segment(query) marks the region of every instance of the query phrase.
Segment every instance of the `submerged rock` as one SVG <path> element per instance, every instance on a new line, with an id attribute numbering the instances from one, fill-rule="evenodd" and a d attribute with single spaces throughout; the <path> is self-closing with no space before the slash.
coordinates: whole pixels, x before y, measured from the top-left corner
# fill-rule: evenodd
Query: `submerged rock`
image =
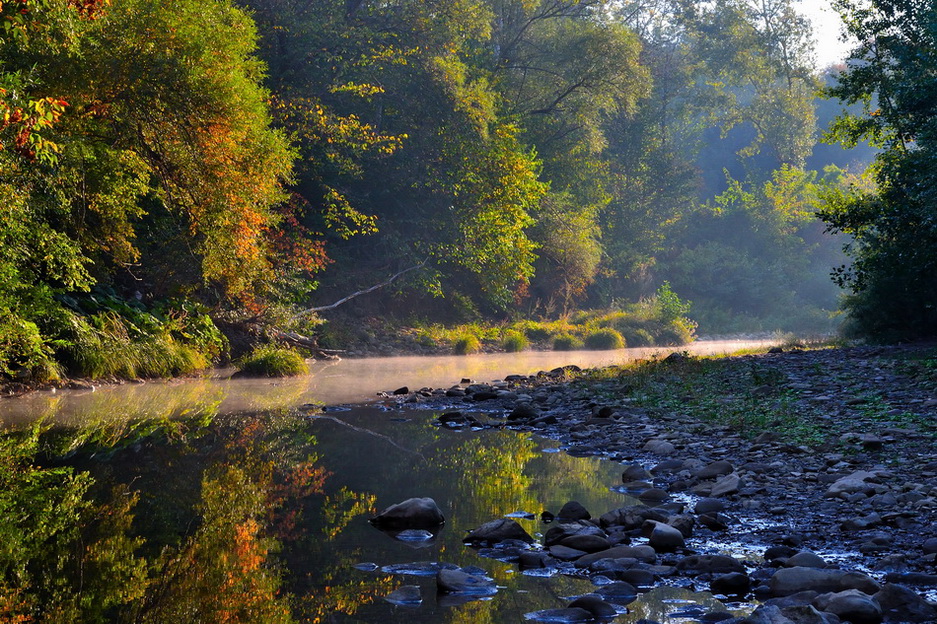
<path id="1" fill-rule="evenodd" d="M 441 569 L 437 574 L 437 588 L 440 593 L 479 596 L 493 595 L 497 592 L 497 588 L 493 580 L 480 574 L 470 574 L 461 569 Z"/>
<path id="2" fill-rule="evenodd" d="M 413 585 L 405 585 L 385 596 L 384 600 L 393 604 L 402 605 L 416 605 L 422 603 L 421 590 L 419 586 Z"/>

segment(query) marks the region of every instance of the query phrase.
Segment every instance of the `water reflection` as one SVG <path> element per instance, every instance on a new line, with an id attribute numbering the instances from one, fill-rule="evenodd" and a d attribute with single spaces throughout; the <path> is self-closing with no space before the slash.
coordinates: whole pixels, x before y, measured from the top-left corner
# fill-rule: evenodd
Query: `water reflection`
<path id="1" fill-rule="evenodd" d="M 111 421 L 45 430 L 38 426 L 0 438 L 0 619 L 27 622 L 384 622 L 473 624 L 522 621 L 525 613 L 565 606 L 570 598 L 595 589 L 585 578 L 525 576 L 513 565 L 483 556 L 461 543 L 466 531 L 512 512 L 557 511 L 567 500 L 577 500 L 597 515 L 626 503 L 625 496 L 608 488 L 620 481 L 620 465 L 544 451 L 545 441 L 512 432 L 455 432 L 434 427 L 431 414 L 360 408 L 319 418 L 292 409 L 220 415 L 218 395 L 201 396 L 199 418 L 175 418 L 172 405 L 149 421 Z M 445 526 L 431 539 L 416 545 L 379 531 L 366 522 L 378 509 L 413 496 L 433 496 L 448 518 Z M 394 565 L 418 562 L 478 567 L 497 582 L 498 592 L 489 599 L 438 596 L 434 577 L 395 573 Z M 679 590 L 657 590 L 636 602 L 616 622 L 632 622 L 643 617 L 685 623 L 689 600 L 709 610 L 720 608 L 711 596 Z M 417 606 L 393 604 L 384 597 L 406 585 L 417 586 L 422 602 Z M 536 518 L 518 520 L 532 536 L 546 529 Z"/>
<path id="2" fill-rule="evenodd" d="M 218 413 L 222 414 L 296 407 L 305 403 L 338 404 L 374 401 L 378 392 L 401 387 L 448 387 L 467 377 L 485 382 L 509 374 L 529 374 L 569 364 L 589 367 L 610 365 L 666 353 L 675 349 L 651 348 L 613 351 L 533 352 L 465 356 L 373 358 L 313 363 L 309 375 L 285 379 L 233 379 L 217 376 L 165 382 L 129 383 L 117 386 L 102 386 L 95 389 L 46 391 L 15 398 L 0 399 L 0 423 L 30 422 L 43 415 L 55 416 L 56 421 L 72 426 L 104 418 L 116 420 L 174 418 Z M 677 349 L 703 354 L 724 353 L 742 348 L 766 345 L 765 341 L 714 341 L 697 343 Z"/>

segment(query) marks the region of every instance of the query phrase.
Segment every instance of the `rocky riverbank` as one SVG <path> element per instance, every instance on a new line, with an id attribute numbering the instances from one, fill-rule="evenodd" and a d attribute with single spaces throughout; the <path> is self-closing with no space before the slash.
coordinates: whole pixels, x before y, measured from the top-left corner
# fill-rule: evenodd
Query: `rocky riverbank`
<path id="1" fill-rule="evenodd" d="M 584 371 L 568 368 L 527 376 L 511 376 L 492 384 L 464 383 L 454 387 L 399 394 L 393 400 L 441 409 L 441 426 L 511 428 L 558 440 L 570 454 L 603 456 L 622 463 L 622 489 L 641 503 L 616 510 L 552 511 L 565 518 L 544 528 L 542 550 L 507 541 L 521 567 L 552 567 L 592 576 L 598 583 L 624 582 L 642 590 L 661 583 L 686 585 L 725 596 L 729 603 L 757 600 L 762 604 L 745 622 L 779 624 L 809 622 L 937 622 L 937 570 L 937 362 L 933 346 L 780 351 L 732 358 L 700 359 L 676 355 L 622 369 Z M 707 614 L 706 622 L 730 615 Z"/>

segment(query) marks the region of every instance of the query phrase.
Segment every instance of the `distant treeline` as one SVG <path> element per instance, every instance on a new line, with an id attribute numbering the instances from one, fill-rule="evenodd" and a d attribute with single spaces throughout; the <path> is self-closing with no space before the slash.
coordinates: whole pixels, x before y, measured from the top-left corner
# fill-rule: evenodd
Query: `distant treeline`
<path id="1" fill-rule="evenodd" d="M 0 221 L 0 371 L 10 376 L 48 357 L 59 362 L 87 334 L 133 339 L 156 332 L 182 342 L 208 311 L 214 319 L 266 318 L 288 327 L 302 308 L 333 301 L 413 266 L 422 265 L 376 295 L 354 299 L 358 312 L 434 321 L 564 315 L 581 308 L 605 308 L 650 296 L 666 281 L 693 305 L 702 330 L 827 329 L 838 291 L 828 272 L 847 261 L 839 250 L 844 243 L 859 251 L 860 263 L 840 273 L 840 283 L 855 290 L 853 313 L 871 306 L 864 298 L 884 256 L 867 254 L 887 237 L 878 207 L 919 203 L 926 217 L 927 198 L 906 196 L 920 164 L 929 131 L 925 89 L 912 88 L 871 100 L 899 72 L 912 87 L 927 85 L 927 68 L 898 45 L 864 48 L 918 64 L 905 70 L 883 58 L 870 66 L 881 76 L 843 66 L 818 74 L 811 64 L 811 31 L 790 0 L 648 0 L 315 0 L 22 0 L 0 4 L 0 198 L 5 216 Z M 865 36 L 897 31 L 933 56 L 933 11 L 908 3 L 879 2 L 851 26 Z M 819 98 L 824 85 L 854 107 L 834 133 L 858 149 L 817 146 L 820 131 L 841 107 Z M 886 149 L 872 175 L 863 175 L 874 154 L 864 139 Z M 819 209 L 847 238 L 836 239 L 814 215 Z M 113 311 L 122 305 L 154 317 L 152 324 Z M 204 334 L 201 356 L 220 350 L 218 336 Z"/>

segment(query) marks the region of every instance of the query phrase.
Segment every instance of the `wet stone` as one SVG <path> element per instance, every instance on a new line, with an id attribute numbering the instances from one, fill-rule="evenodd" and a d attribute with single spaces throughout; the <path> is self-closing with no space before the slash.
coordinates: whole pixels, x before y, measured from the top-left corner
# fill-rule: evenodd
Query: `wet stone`
<path id="1" fill-rule="evenodd" d="M 393 604 L 402 605 L 416 605 L 422 603 L 421 587 L 414 585 L 405 585 L 385 596 L 384 600 Z"/>

